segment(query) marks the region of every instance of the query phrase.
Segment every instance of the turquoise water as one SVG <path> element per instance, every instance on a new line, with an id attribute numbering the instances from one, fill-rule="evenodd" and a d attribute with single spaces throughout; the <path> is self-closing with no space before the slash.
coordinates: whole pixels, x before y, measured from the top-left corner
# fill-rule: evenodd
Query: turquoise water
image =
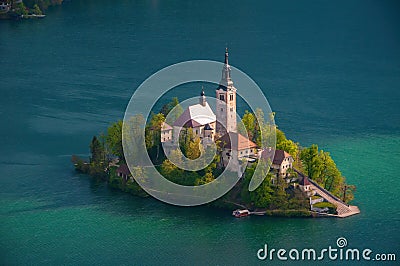
<path id="1" fill-rule="evenodd" d="M 274 248 L 311 247 L 319 249 L 335 244 L 337 237 L 346 237 L 351 247 L 370 248 L 376 252 L 397 253 L 400 247 L 398 189 L 400 150 L 400 113 L 398 105 L 400 97 L 400 59 L 399 4 L 393 1 L 301 1 L 248 2 L 244 5 L 239 1 L 215 3 L 211 1 L 184 3 L 161 1 L 99 1 L 68 1 L 61 7 L 52 8 L 44 20 L 0 23 L 0 61 L 3 71 L 0 82 L 0 148 L 0 264 L 243 264 L 257 264 L 256 251 L 266 243 Z M 305 145 L 315 142 L 323 149 L 330 152 L 348 181 L 357 186 L 355 205 L 360 206 L 361 214 L 347 219 L 293 219 L 262 217 L 233 219 L 229 212 L 202 207 L 182 208 L 167 205 L 152 199 L 141 199 L 115 191 L 74 172 L 70 162 L 70 154 L 88 155 L 88 143 L 92 136 L 105 129 L 110 122 L 120 119 L 133 91 L 143 80 L 161 68 L 180 61 L 195 59 L 222 60 L 226 43 L 230 49 L 230 62 L 251 76 L 264 91 L 273 110 L 277 112 L 277 124 L 288 136 Z M 199 91 L 187 91 L 187 96 L 197 95 Z"/>

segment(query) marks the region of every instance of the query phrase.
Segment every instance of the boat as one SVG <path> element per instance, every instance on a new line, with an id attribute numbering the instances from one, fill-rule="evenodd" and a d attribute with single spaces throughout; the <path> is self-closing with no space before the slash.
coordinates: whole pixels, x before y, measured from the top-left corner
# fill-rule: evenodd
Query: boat
<path id="1" fill-rule="evenodd" d="M 26 19 L 31 18 L 38 18 L 40 19 L 45 17 L 46 15 L 41 14 L 43 15 L 32 14 L 28 14 L 30 15 L 21 15 L 21 18 L 28 18 Z"/>
<path id="2" fill-rule="evenodd" d="M 233 210 L 232 215 L 235 216 L 237 218 L 248 216 L 250 215 L 250 211 L 246 209 L 242 210 L 238 209 L 234 211 Z"/>

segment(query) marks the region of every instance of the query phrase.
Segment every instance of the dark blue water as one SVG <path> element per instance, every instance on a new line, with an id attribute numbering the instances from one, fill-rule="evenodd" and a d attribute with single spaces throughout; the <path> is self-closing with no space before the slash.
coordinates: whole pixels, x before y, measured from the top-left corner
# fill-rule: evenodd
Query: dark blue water
<path id="1" fill-rule="evenodd" d="M 133 1 L 68 1 L 63 6 L 51 8 L 46 19 L 27 21 L 0 21 L 0 62 L 2 69 L 0 84 L 0 194 L 0 264 L 9 264 L 252 264 L 257 263 L 256 252 L 265 243 L 278 248 L 309 247 L 320 249 L 334 244 L 338 237 L 345 236 L 351 247 L 368 247 L 377 252 L 397 252 L 400 247 L 399 229 L 398 179 L 400 155 L 400 29 L 399 4 L 395 1 L 253 1 L 199 2 Z M 163 204 L 155 200 L 137 198 L 115 191 L 75 173 L 69 160 L 72 153 L 88 155 L 88 143 L 93 135 L 105 130 L 110 123 L 121 118 L 132 93 L 147 77 L 163 67 L 186 60 L 205 59 L 222 61 L 226 44 L 230 50 L 230 63 L 250 75 L 264 91 L 276 115 L 276 121 L 289 137 L 305 145 L 313 143 L 330 152 L 349 182 L 357 186 L 355 205 L 360 206 L 361 214 L 347 219 L 291 219 L 260 217 L 239 220 L 231 218 L 229 211 L 211 210 L 207 208 L 179 208 Z M 198 95 L 198 91 L 188 91 L 186 96 Z"/>

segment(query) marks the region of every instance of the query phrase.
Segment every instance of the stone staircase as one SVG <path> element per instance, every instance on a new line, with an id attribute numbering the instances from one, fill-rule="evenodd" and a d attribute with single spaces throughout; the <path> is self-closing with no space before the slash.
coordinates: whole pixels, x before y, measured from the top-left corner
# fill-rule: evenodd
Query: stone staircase
<path id="1" fill-rule="evenodd" d="M 327 201 L 333 204 L 337 207 L 337 212 L 338 212 L 337 216 L 342 218 L 346 217 L 360 213 L 360 211 L 357 206 L 352 206 L 345 203 L 334 196 L 329 192 L 316 184 L 315 182 L 309 179 L 310 183 L 311 183 L 311 187 L 316 193 L 322 197 Z"/>

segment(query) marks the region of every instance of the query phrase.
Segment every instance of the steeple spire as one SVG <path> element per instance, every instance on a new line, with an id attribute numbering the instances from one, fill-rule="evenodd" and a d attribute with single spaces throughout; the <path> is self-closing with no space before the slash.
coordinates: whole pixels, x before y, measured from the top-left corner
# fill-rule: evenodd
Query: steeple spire
<path id="1" fill-rule="evenodd" d="M 206 106 L 206 99 L 205 95 L 204 88 L 202 85 L 202 90 L 200 95 L 199 102 L 202 106 Z"/>
<path id="2" fill-rule="evenodd" d="M 229 55 L 228 51 L 228 47 L 226 47 L 225 55 L 225 59 L 224 63 L 227 65 L 229 65 L 228 60 Z"/>
<path id="3" fill-rule="evenodd" d="M 223 87 L 227 88 L 227 89 L 233 86 L 233 83 L 231 79 L 231 67 L 229 66 L 228 59 L 229 56 L 228 49 L 226 46 L 225 55 L 224 66 L 222 70 L 222 77 L 220 83 Z"/>

